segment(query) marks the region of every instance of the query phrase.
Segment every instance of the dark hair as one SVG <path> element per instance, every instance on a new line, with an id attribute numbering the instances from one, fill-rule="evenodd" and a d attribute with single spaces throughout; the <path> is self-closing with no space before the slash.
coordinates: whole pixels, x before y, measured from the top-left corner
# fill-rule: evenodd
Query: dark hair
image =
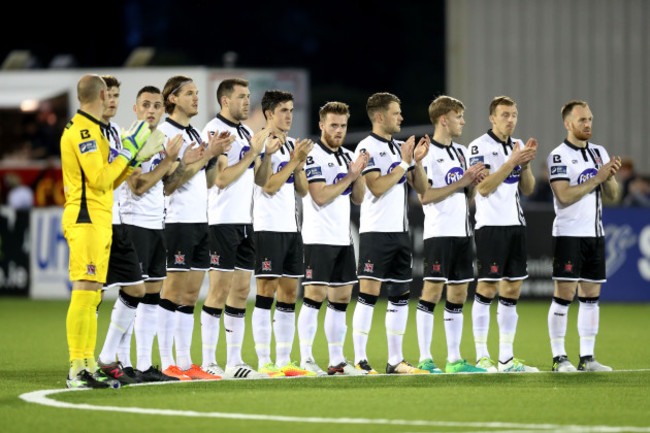
<path id="1" fill-rule="evenodd" d="M 267 118 L 266 111 L 268 110 L 273 112 L 278 105 L 282 103 L 294 100 L 293 95 L 289 92 L 278 90 L 267 90 L 262 97 L 261 104 L 265 118 Z"/>
<path id="2" fill-rule="evenodd" d="M 490 104 L 489 109 L 489 113 L 490 115 L 494 115 L 496 111 L 496 108 L 500 105 L 511 106 L 516 105 L 514 101 L 514 100 L 507 96 L 498 96 L 493 99 Z"/>
<path id="3" fill-rule="evenodd" d="M 107 88 L 115 87 L 119 88 L 121 84 L 117 79 L 117 78 L 111 75 L 104 75 L 100 77 L 103 79 L 106 84 Z"/>
<path id="4" fill-rule="evenodd" d="M 392 102 L 401 103 L 400 99 L 396 96 L 390 93 L 386 92 L 379 92 L 381 93 L 376 93 L 370 96 L 367 101 L 366 108 L 368 116 L 371 122 L 374 120 L 374 113 L 381 111 L 385 112 L 389 107 Z"/>
<path id="5" fill-rule="evenodd" d="M 563 106 L 561 111 L 562 119 L 563 120 L 565 120 L 567 116 L 571 113 L 574 107 L 577 106 L 587 107 L 588 105 L 585 101 L 577 100 L 572 100 L 567 103 Z"/>
<path id="6" fill-rule="evenodd" d="M 432 124 L 436 124 L 440 116 L 444 115 L 452 111 L 459 113 L 465 109 L 463 103 L 459 100 L 449 96 L 441 95 L 432 101 L 428 109 L 429 117 Z"/>
<path id="7" fill-rule="evenodd" d="M 218 87 L 216 95 L 218 103 L 221 107 L 221 98 L 225 96 L 230 97 L 234 91 L 234 87 L 238 85 L 244 87 L 249 87 L 249 81 L 239 78 L 232 78 L 221 81 Z"/>
<path id="8" fill-rule="evenodd" d="M 175 108 L 175 104 L 169 101 L 169 97 L 172 93 L 176 95 L 181 88 L 184 83 L 191 82 L 192 80 L 191 78 L 183 75 L 177 75 L 179 76 L 174 76 L 168 79 L 164 87 L 162 94 L 166 113 L 171 114 Z"/>
<path id="9" fill-rule="evenodd" d="M 153 86 L 145 86 L 139 90 L 136 96 L 136 100 L 144 93 L 161 94 L 161 92 L 157 87 Z"/>

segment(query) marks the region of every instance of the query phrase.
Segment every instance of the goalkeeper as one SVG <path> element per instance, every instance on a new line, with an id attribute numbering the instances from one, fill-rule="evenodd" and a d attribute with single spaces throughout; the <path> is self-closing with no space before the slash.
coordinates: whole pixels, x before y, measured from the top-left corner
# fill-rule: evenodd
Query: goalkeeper
<path id="1" fill-rule="evenodd" d="M 123 137 L 123 147 L 113 160 L 109 163 L 109 142 L 102 133 L 100 120 L 107 107 L 107 87 L 102 78 L 96 75 L 85 75 L 78 81 L 77 92 L 80 108 L 67 125 L 61 138 L 61 155 L 65 200 L 62 222 L 63 232 L 69 246 L 69 275 L 73 286 L 66 321 L 66 329 L 70 360 L 70 367 L 66 384 L 72 388 L 106 388 L 119 385 L 98 371 L 94 356 L 97 332 L 96 310 L 101 297 L 101 288 L 106 278 L 112 234 L 112 215 L 113 191 L 132 171 L 131 167 L 138 164 L 138 155 L 141 159 L 147 154 L 137 155 L 150 133 L 146 124 L 132 131 L 130 136 Z"/>

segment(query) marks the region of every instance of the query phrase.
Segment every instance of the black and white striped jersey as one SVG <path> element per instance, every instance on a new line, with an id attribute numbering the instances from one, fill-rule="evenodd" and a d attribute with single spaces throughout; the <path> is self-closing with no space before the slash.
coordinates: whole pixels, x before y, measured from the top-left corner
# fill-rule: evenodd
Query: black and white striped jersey
<path id="1" fill-rule="evenodd" d="M 116 156 L 117 158 L 118 151 L 122 149 L 121 133 L 121 129 L 116 123 L 111 121 L 104 127 L 102 127 L 102 131 L 109 142 L 110 147 L 109 162 L 111 162 Z M 129 188 L 124 181 L 113 191 L 112 224 L 117 225 L 121 224 L 120 215 L 120 196 L 124 188 Z"/>

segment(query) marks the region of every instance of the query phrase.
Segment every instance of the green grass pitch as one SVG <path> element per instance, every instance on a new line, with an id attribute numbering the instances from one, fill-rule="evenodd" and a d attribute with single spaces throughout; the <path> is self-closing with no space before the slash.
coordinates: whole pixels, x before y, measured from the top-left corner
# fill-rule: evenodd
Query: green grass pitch
<path id="1" fill-rule="evenodd" d="M 37 301 L 3 298 L 0 302 L 0 433 L 21 432 L 191 432 L 200 431 L 327 432 L 526 432 L 549 431 L 598 432 L 650 432 L 650 341 L 647 330 L 650 324 L 650 304 L 601 304 L 600 332 L 596 344 L 597 359 L 619 371 L 614 373 L 452 375 L 302 378 L 178 383 L 168 385 L 127 387 L 117 390 L 65 392 L 46 397 L 61 407 L 51 407 L 22 400 L 19 396 L 33 391 L 64 389 L 67 369 L 67 349 L 65 331 L 67 301 Z M 546 321 L 549 302 L 523 300 L 518 307 L 519 318 L 515 355 L 547 372 L 552 364 Z M 376 308 L 368 348 L 370 363 L 378 370 L 385 368 L 387 355 L 384 323 L 385 303 L 380 301 Z M 433 347 L 434 360 L 443 368 L 446 354 L 442 308 L 436 308 Z M 417 364 L 418 352 L 415 322 L 415 304 L 412 300 L 404 348 L 405 359 Z M 578 341 L 576 326 L 577 304 L 570 309 L 566 347 L 573 362 L 577 363 Z M 471 330 L 471 301 L 465 308 L 465 323 L 461 354 L 473 362 L 475 354 Z M 327 346 L 322 327 L 325 308 L 321 308 L 318 331 L 313 352 L 321 368 L 327 366 Z M 100 307 L 97 350 L 98 354 L 108 326 L 112 304 L 110 300 Z M 257 364 L 250 328 L 250 309 L 243 351 L 244 360 L 253 366 Z M 489 347 L 493 358 L 499 353 L 495 304 L 492 311 Z M 195 363 L 201 362 L 200 325 L 196 321 L 192 354 Z M 348 332 L 345 349 L 346 356 L 353 358 L 351 338 L 353 303 L 348 310 Z M 222 332 L 217 360 L 225 365 L 225 339 Z M 297 334 L 292 359 L 299 360 Z M 134 343 L 131 356 L 135 360 Z"/>

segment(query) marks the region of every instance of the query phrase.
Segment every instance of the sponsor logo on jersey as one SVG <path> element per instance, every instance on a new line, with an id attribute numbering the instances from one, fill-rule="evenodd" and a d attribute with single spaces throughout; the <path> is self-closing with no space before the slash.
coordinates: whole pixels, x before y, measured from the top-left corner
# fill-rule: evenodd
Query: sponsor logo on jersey
<path id="1" fill-rule="evenodd" d="M 285 161 L 282 161 L 278 166 L 277 172 L 276 173 L 281 171 L 287 164 L 289 162 Z M 292 173 L 287 180 L 286 183 L 293 184 L 294 182 L 294 174 Z"/>
<path id="2" fill-rule="evenodd" d="M 392 163 L 388 169 L 387 173 L 391 173 L 394 169 L 396 167 L 400 164 L 401 161 L 396 161 Z M 406 171 L 404 175 L 398 182 L 398 184 L 401 184 L 405 182 L 406 180 Z"/>
<path id="3" fill-rule="evenodd" d="M 484 161 L 484 157 L 482 156 L 477 156 L 475 157 L 470 157 L 470 160 L 469 165 L 471 166 L 475 165 L 479 163 L 483 163 Z"/>
<path id="4" fill-rule="evenodd" d="M 588 168 L 581 173 L 578 178 L 578 184 L 581 184 L 585 182 L 596 175 L 597 174 L 597 170 L 593 168 Z"/>
<path id="5" fill-rule="evenodd" d="M 89 152 L 93 152 L 97 151 L 97 145 L 96 140 L 89 140 L 91 141 L 86 141 L 79 144 L 80 152 L 82 154 Z"/>
<path id="6" fill-rule="evenodd" d="M 373 157 L 370 157 L 370 158 L 367 164 L 367 167 L 371 167 L 375 166 L 375 162 Z"/>
<path id="7" fill-rule="evenodd" d="M 345 177 L 347 173 L 338 173 L 336 177 L 334 179 L 334 184 L 338 183 L 339 181 Z M 352 184 L 350 184 L 342 193 L 342 195 L 348 195 L 351 193 L 352 189 Z"/>
<path id="8" fill-rule="evenodd" d="M 320 166 L 316 166 L 318 167 L 313 167 L 306 169 L 306 177 L 309 179 L 316 176 L 322 176 L 322 171 Z"/>
<path id="9" fill-rule="evenodd" d="M 240 151 L 239 158 L 239 160 L 243 159 L 245 155 L 251 148 L 252 147 L 248 146 L 244 145 Z M 248 168 L 253 168 L 255 164 L 254 160 L 249 166 Z"/>
<path id="10" fill-rule="evenodd" d="M 566 175 L 567 173 L 567 167 L 565 166 L 552 166 L 551 169 L 551 175 L 559 175 L 561 174 Z"/>
<path id="11" fill-rule="evenodd" d="M 463 169 L 459 167 L 452 167 L 447 173 L 445 177 L 445 181 L 447 185 L 449 185 L 458 181 L 461 179 L 464 173 Z"/>
<path id="12" fill-rule="evenodd" d="M 87 270 L 86 274 L 89 275 L 95 276 L 96 274 L 96 266 L 92 264 L 88 264 L 87 266 Z"/>
<path id="13" fill-rule="evenodd" d="M 503 181 L 508 184 L 513 184 L 518 182 L 520 178 L 521 172 L 521 166 L 517 165 L 512 171 L 509 175 L 509 176 Z"/>

